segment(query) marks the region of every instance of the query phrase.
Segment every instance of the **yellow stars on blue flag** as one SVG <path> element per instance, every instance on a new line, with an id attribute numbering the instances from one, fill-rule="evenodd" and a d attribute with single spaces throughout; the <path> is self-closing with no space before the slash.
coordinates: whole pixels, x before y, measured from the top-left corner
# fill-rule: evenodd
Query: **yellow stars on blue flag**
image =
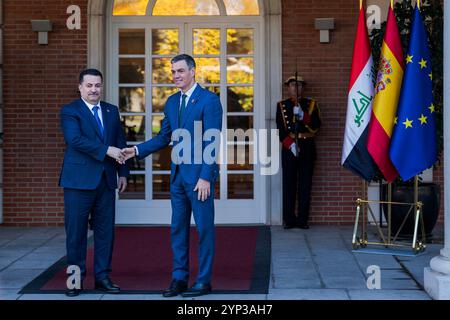
<path id="1" fill-rule="evenodd" d="M 427 117 L 425 115 L 421 114 L 421 118 L 420 116 L 419 120 L 421 124 L 421 125 L 426 124 L 427 124 Z"/>
<path id="2" fill-rule="evenodd" d="M 435 107 L 433 103 L 431 103 L 431 104 L 428 108 L 430 111 L 430 113 L 434 113 L 435 111 Z"/>
<path id="3" fill-rule="evenodd" d="M 420 62 L 419 63 L 421 67 L 421 69 L 427 68 L 427 61 L 422 58 Z"/>
<path id="4" fill-rule="evenodd" d="M 409 45 L 406 58 L 405 69 L 397 111 L 398 123 L 403 124 L 395 126 L 392 134 L 389 153 L 390 159 L 404 181 L 408 180 L 433 165 L 437 159 L 435 107 L 433 103 L 433 90 L 431 63 L 428 47 L 428 36 L 419 10 L 416 6 L 412 20 Z"/>
<path id="5" fill-rule="evenodd" d="M 402 123 L 405 125 L 405 129 L 409 128 L 413 128 L 412 127 L 413 120 L 409 120 L 408 118 Z"/>

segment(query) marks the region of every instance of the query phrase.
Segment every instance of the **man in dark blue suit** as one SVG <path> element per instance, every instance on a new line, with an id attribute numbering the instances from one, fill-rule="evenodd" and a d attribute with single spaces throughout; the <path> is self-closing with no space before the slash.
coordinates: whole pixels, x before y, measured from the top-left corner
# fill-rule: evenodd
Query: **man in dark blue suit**
<path id="1" fill-rule="evenodd" d="M 220 145 L 220 132 L 222 128 L 222 120 L 223 110 L 218 96 L 197 84 L 195 80 L 195 61 L 191 56 L 183 54 L 175 57 L 171 60 L 173 80 L 180 91 L 168 98 L 164 112 L 165 116 L 162 122 L 161 130 L 156 137 L 132 148 L 125 149 L 126 159 L 135 156 L 142 158 L 167 146 L 173 141 L 173 148 L 171 166 L 171 199 L 172 209 L 171 240 L 173 255 L 172 281 L 168 289 L 163 292 L 163 297 L 171 297 L 180 294 L 185 297 L 192 297 L 207 294 L 211 291 L 211 283 L 212 271 L 215 248 L 214 209 L 214 185 L 219 173 L 217 161 L 217 156 Z M 192 287 L 188 289 L 189 270 L 189 236 L 191 213 L 193 213 L 199 237 L 199 271 L 195 282 Z"/>
<path id="2" fill-rule="evenodd" d="M 94 234 L 94 262 L 95 288 L 108 293 L 120 293 L 120 288 L 112 282 L 109 276 L 111 265 L 114 237 L 115 213 L 115 188 L 122 192 L 126 189 L 129 170 L 124 164 L 124 155 L 121 150 L 127 146 L 117 107 L 100 100 L 103 86 L 103 78 L 101 72 L 92 68 L 80 72 L 79 83 L 80 98 L 64 106 L 61 111 L 61 125 L 66 145 L 66 149 L 59 183 L 64 189 L 65 223 L 66 235 L 67 262 L 69 266 L 76 266 L 80 269 L 81 281 L 81 286 L 68 287 L 66 294 L 70 296 L 76 296 L 83 290 L 82 282 L 86 275 L 86 259 L 88 220 L 90 215 Z"/>

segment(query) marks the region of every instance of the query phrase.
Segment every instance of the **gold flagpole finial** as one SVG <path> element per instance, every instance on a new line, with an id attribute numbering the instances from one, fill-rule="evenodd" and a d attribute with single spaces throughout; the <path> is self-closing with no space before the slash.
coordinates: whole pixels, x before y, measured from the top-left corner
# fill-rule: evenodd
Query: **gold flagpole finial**
<path id="1" fill-rule="evenodd" d="M 420 8 L 420 0 L 417 0 L 417 6 L 419 10 Z"/>
<path id="2" fill-rule="evenodd" d="M 364 0 L 360 0 L 360 7 L 359 5 L 360 11 L 362 9 L 363 1 Z"/>
<path id="3" fill-rule="evenodd" d="M 394 7 L 393 2 L 393 0 L 390 1 L 391 9 L 395 8 Z"/>

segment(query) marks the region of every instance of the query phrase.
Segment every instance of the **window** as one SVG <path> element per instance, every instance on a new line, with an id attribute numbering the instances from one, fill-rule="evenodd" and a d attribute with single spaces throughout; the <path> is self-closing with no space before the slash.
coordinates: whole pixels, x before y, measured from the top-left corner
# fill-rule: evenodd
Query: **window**
<path id="1" fill-rule="evenodd" d="M 155 1 L 143 0 L 114 0 L 113 16 L 145 16 L 148 11 L 155 16 L 203 16 L 226 15 L 234 16 L 245 15 L 251 15 L 258 16 L 260 13 L 258 2 L 257 0 L 159 0 Z M 150 11 L 148 6 L 154 3 L 153 7 Z M 225 8 L 225 12 L 221 12 L 220 8 Z"/>
<path id="2" fill-rule="evenodd" d="M 265 113 L 258 100 L 258 81 L 255 72 L 256 64 L 258 17 L 234 18 L 240 15 L 260 15 L 258 0 L 115 0 L 113 6 L 114 23 L 113 34 L 115 46 L 112 61 L 114 74 L 111 92 L 119 107 L 129 146 L 135 145 L 155 136 L 160 130 L 165 104 L 169 96 L 178 91 L 172 81 L 170 60 L 177 54 L 185 52 L 193 56 L 197 63 L 196 81 L 220 97 L 224 109 L 223 130 L 242 130 L 224 139 L 221 157 L 220 175 L 215 187 L 215 198 L 221 200 L 256 200 L 255 190 L 258 185 L 254 155 L 257 151 L 251 130 L 265 125 L 256 117 Z M 158 152 L 145 160 L 131 159 L 131 175 L 128 189 L 118 197 L 122 200 L 170 200 L 170 170 L 171 146 Z M 218 22 L 216 16 L 228 17 Z M 242 138 L 242 132 L 246 138 L 239 140 L 238 135 Z"/>

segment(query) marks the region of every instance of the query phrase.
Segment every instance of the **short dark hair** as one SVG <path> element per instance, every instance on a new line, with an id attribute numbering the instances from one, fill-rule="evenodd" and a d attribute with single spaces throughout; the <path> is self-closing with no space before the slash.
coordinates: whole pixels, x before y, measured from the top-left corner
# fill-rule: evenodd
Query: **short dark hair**
<path id="1" fill-rule="evenodd" d="M 80 72 L 79 78 L 79 82 L 80 84 L 83 83 L 84 79 L 84 76 L 87 75 L 97 76 L 101 77 L 103 83 L 103 77 L 102 73 L 99 70 L 91 68 L 90 69 L 86 69 Z"/>
<path id="2" fill-rule="evenodd" d="M 192 56 L 185 54 L 181 54 L 176 56 L 171 60 L 171 64 L 173 64 L 180 61 L 186 61 L 186 63 L 189 69 L 191 69 L 196 68 L 196 64 L 195 61 Z"/>

